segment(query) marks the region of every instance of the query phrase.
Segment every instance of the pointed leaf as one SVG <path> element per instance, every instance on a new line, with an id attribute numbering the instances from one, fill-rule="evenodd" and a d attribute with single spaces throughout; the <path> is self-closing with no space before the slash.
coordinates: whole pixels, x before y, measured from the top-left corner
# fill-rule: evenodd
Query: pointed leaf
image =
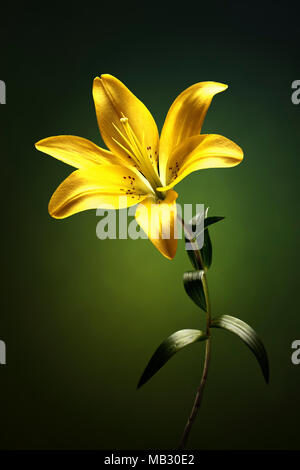
<path id="1" fill-rule="evenodd" d="M 199 265 L 197 255 L 197 254 L 196 250 L 186 250 L 188 256 L 190 260 L 193 267 L 197 270 L 200 268 L 202 267 L 200 266 Z M 186 241 L 187 242 L 188 242 L 187 238 Z"/>
<path id="2" fill-rule="evenodd" d="M 239 319 L 235 317 L 227 315 L 222 315 L 218 317 L 213 319 L 211 323 L 211 327 L 221 328 L 229 331 L 235 334 L 240 337 L 245 344 L 249 347 L 256 357 L 258 361 L 265 379 L 268 384 L 269 378 L 269 365 L 267 353 L 264 346 L 262 342 L 253 328 L 246 323 Z"/>
<path id="3" fill-rule="evenodd" d="M 199 222 L 199 225 L 195 226 L 190 224 L 184 224 L 185 244 L 185 248 L 192 265 L 196 269 L 202 269 L 202 264 L 199 260 L 199 253 L 200 247 L 202 247 L 204 243 L 204 235 L 203 230 L 204 224 Z M 200 211 L 195 217 L 202 218 L 203 220 L 203 215 Z M 196 231 L 197 227 L 199 228 L 198 232 Z"/>
<path id="4" fill-rule="evenodd" d="M 158 348 L 153 355 L 150 360 L 139 381 L 137 388 L 139 388 L 149 380 L 173 355 L 185 347 L 193 343 L 206 340 L 208 337 L 205 333 L 199 330 L 193 329 L 185 329 L 176 332 L 163 341 L 163 342 Z"/>
<path id="5" fill-rule="evenodd" d="M 221 216 L 209 216 L 211 217 L 206 217 L 204 218 L 203 229 L 204 230 L 209 226 L 214 224 L 220 221 L 225 219 L 225 217 Z M 200 223 L 202 216 L 203 218 L 202 213 L 199 213 L 194 216 L 189 223 L 189 226 L 191 226 L 194 233 L 197 225 L 200 224 Z M 197 238 L 198 233 L 197 231 L 196 236 Z"/>
<path id="6" fill-rule="evenodd" d="M 203 263 L 205 268 L 209 269 L 212 263 L 212 245 L 208 229 L 205 229 L 204 234 L 204 241 L 203 246 L 200 251 L 201 253 Z"/>
<path id="7" fill-rule="evenodd" d="M 204 272 L 202 269 L 197 271 L 189 271 L 184 273 L 183 278 L 184 287 L 186 292 L 191 299 L 201 308 L 206 312 L 206 304 L 204 291 L 202 281 L 203 276 Z"/>
<path id="8" fill-rule="evenodd" d="M 221 216 L 212 216 L 210 217 L 206 217 L 204 221 L 204 228 L 208 228 L 207 227 L 216 223 L 220 221 L 225 219 L 225 217 Z"/>
<path id="9" fill-rule="evenodd" d="M 203 262 L 204 268 L 209 269 L 212 263 L 212 245 L 208 229 L 204 229 L 203 245 L 201 249 L 200 248 L 201 257 Z M 189 258 L 193 267 L 196 269 L 202 268 L 201 267 L 198 261 L 197 254 L 197 249 L 192 250 L 191 249 L 187 250 L 186 250 Z M 196 249 L 197 245 L 198 247 L 197 241 L 193 241 L 193 243 Z M 190 241 L 186 238 L 186 242 Z"/>
<path id="10" fill-rule="evenodd" d="M 221 216 L 207 216 L 207 211 L 203 212 L 204 211 L 200 211 L 189 221 L 188 226 L 193 234 L 195 239 L 199 236 L 199 234 L 209 226 L 214 224 L 220 221 L 225 219 L 225 217 Z M 199 228 L 200 229 L 196 230 L 198 226 Z"/>
<path id="11" fill-rule="evenodd" d="M 185 241 L 188 242 L 192 241 L 194 243 L 195 247 L 199 248 L 200 244 L 202 245 L 200 251 L 204 266 L 202 266 L 208 270 L 212 263 L 212 245 L 209 233 L 207 227 L 220 221 L 225 218 L 220 216 L 215 216 L 207 217 L 207 210 L 205 216 L 202 211 L 195 215 L 190 221 L 185 232 Z M 197 256 L 194 250 L 187 250 L 188 256 L 194 268 L 197 269 L 201 268 L 197 260 Z M 197 231 L 197 226 L 201 228 Z M 191 235 L 194 236 L 191 241 Z"/>

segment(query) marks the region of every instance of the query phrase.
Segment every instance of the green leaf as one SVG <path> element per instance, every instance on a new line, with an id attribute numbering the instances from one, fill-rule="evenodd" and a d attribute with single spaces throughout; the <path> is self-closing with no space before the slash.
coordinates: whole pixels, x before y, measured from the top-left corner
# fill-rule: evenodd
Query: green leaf
<path id="1" fill-rule="evenodd" d="M 210 217 L 205 217 L 204 219 L 203 230 L 204 230 L 209 226 L 214 224 L 220 221 L 225 219 L 225 217 L 219 216 L 212 216 Z M 196 228 L 196 225 L 200 223 L 201 218 L 203 217 L 202 213 L 198 214 L 196 214 L 191 220 L 189 223 L 189 226 L 191 226 L 193 231 L 194 232 Z M 201 230 L 199 230 L 195 235 L 195 239 L 201 232 Z"/>
<path id="2" fill-rule="evenodd" d="M 204 234 L 204 241 L 203 246 L 200 251 L 205 269 L 209 269 L 212 263 L 212 245 L 208 229 L 205 229 Z"/>
<path id="3" fill-rule="evenodd" d="M 186 250 L 188 256 L 190 260 L 193 267 L 198 270 L 200 266 L 199 265 L 198 263 L 196 250 Z M 186 242 L 188 242 L 190 241 L 186 239 Z"/>
<path id="4" fill-rule="evenodd" d="M 207 227 L 220 221 L 225 218 L 220 216 L 205 217 L 203 225 L 203 229 L 196 231 L 196 225 L 200 223 L 201 220 L 204 216 L 203 212 L 200 212 L 194 216 L 189 223 L 190 233 L 185 229 L 185 238 L 186 242 L 192 241 L 195 245 L 195 247 L 198 247 L 197 239 L 199 238 L 204 229 L 203 245 L 200 251 L 204 266 L 202 266 L 208 270 L 212 263 L 212 245 L 209 233 Z M 195 270 L 200 268 L 195 250 L 187 250 L 188 256 Z M 193 234 L 192 240 L 189 239 L 188 233 Z"/>
<path id="5" fill-rule="evenodd" d="M 194 234 L 194 238 L 197 238 L 199 234 L 209 226 L 214 224 L 224 219 L 226 217 L 220 216 L 207 216 L 207 209 L 204 214 L 202 211 L 197 214 L 189 221 L 188 226 L 191 230 L 193 232 L 197 232 Z M 200 225 L 200 224 L 203 226 L 196 231 L 196 227 Z M 204 217 L 204 222 L 203 220 Z M 201 223 L 202 220 L 202 225 Z"/>
<path id="6" fill-rule="evenodd" d="M 214 318 L 211 323 L 211 327 L 221 328 L 229 331 L 235 334 L 240 337 L 245 344 L 249 347 L 256 357 L 260 366 L 264 377 L 267 384 L 269 380 L 269 365 L 267 353 L 264 346 L 262 342 L 253 328 L 246 323 L 239 319 L 235 317 L 227 315 L 221 315 L 221 316 Z"/>
<path id="7" fill-rule="evenodd" d="M 203 262 L 204 268 L 209 269 L 212 263 L 212 245 L 208 229 L 205 229 L 204 234 L 203 246 L 200 250 L 201 256 Z M 193 249 L 195 250 L 187 250 L 187 253 L 193 267 L 198 270 L 200 268 L 201 268 L 197 255 L 197 249 Z M 195 248 L 198 247 L 197 242 L 193 241 Z M 189 241 L 186 237 L 186 242 L 190 242 Z"/>
<path id="8" fill-rule="evenodd" d="M 206 340 L 208 337 L 205 333 L 199 330 L 193 329 L 185 329 L 176 332 L 163 341 L 163 342 L 158 348 L 153 355 L 150 360 L 139 381 L 137 388 L 139 388 L 149 380 L 173 355 L 185 347 L 193 343 Z"/>
<path id="9" fill-rule="evenodd" d="M 208 228 L 207 227 L 220 221 L 225 219 L 225 217 L 221 216 L 212 216 L 210 217 L 206 217 L 204 221 L 204 228 Z"/>
<path id="10" fill-rule="evenodd" d="M 186 292 L 191 299 L 201 308 L 205 311 L 207 310 L 205 296 L 203 287 L 202 280 L 204 272 L 202 269 L 197 271 L 189 271 L 184 273 L 183 278 L 184 287 Z"/>

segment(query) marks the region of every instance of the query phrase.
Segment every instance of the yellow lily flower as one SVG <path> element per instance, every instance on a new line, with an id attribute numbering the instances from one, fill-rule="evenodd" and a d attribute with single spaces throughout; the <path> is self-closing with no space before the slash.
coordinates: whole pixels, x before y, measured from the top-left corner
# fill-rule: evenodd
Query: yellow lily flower
<path id="1" fill-rule="evenodd" d="M 168 113 L 162 130 L 160 139 L 155 121 L 147 108 L 123 83 L 113 76 L 106 74 L 95 78 L 93 85 L 93 95 L 98 123 L 101 135 L 109 150 L 103 149 L 86 139 L 69 135 L 64 135 L 46 138 L 35 144 L 37 149 L 78 169 L 61 183 L 54 193 L 49 203 L 49 212 L 52 217 L 60 219 L 87 209 L 108 208 L 118 209 L 138 204 L 135 218 L 156 247 L 166 258 L 171 259 L 176 255 L 177 239 L 174 233 L 176 222 L 176 199 L 178 195 L 172 188 L 187 175 L 196 170 L 209 168 L 232 167 L 240 163 L 243 157 L 242 149 L 227 138 L 214 134 L 200 134 L 203 122 L 214 95 L 225 90 L 228 86 L 214 82 L 202 82 L 195 84 L 184 91 L 176 98 Z M 166 238 L 162 235 L 167 231 L 171 234 Z"/>

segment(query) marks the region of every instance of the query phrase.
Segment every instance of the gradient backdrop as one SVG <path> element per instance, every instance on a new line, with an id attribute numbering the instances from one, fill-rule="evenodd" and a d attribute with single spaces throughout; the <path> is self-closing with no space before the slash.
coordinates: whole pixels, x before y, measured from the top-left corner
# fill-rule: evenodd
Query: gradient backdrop
<path id="1" fill-rule="evenodd" d="M 181 274 L 190 267 L 182 242 L 172 263 L 163 258 L 149 241 L 114 240 L 101 241 L 96 238 L 96 211 L 82 213 L 60 222 L 50 218 L 47 212 L 48 199 L 58 185 L 73 169 L 35 150 L 34 143 L 42 138 L 59 134 L 76 134 L 102 145 L 97 126 L 91 93 L 93 77 L 105 72 L 117 76 L 149 107 L 161 129 L 168 107 L 182 90 L 198 81 L 213 80 L 229 84 L 229 90 L 215 97 L 205 122 L 204 131 L 222 134 L 243 146 L 246 160 L 235 169 L 208 170 L 192 174 L 176 187 L 182 203 L 203 203 L 210 208 L 210 215 L 223 215 L 227 219 L 211 228 L 215 259 L 208 277 L 214 313 L 237 315 L 254 327 L 263 339 L 270 357 L 271 382 L 266 386 L 254 357 L 238 338 L 220 330 L 214 331 L 211 365 L 203 405 L 190 438 L 191 449 L 299 449 L 300 405 L 299 401 L 300 367 L 291 364 L 291 342 L 300 338 L 299 289 L 299 127 L 300 107 L 291 103 L 291 82 L 300 78 L 297 14 L 292 3 L 286 2 L 283 9 L 268 2 L 245 4 L 227 1 L 211 7 L 201 1 L 196 4 L 139 3 L 69 7 L 23 7 L 3 13 L 1 32 L 1 78 L 7 84 L 7 104 L 0 107 L 2 178 L 2 260 L 0 338 L 7 343 L 7 366 L 0 366 L 0 389 L 1 411 L 0 447 L 4 449 L 27 448 L 92 449 L 127 449 L 174 448 L 178 442 L 193 401 L 203 365 L 204 346 L 198 343 L 174 358 L 139 392 L 135 386 L 151 354 L 164 338 L 178 329 L 203 327 L 204 317 L 184 292 Z"/>

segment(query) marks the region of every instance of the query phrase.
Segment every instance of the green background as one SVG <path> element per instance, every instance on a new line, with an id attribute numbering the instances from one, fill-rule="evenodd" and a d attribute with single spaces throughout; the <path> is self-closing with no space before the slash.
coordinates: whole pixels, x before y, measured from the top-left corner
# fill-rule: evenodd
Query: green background
<path id="1" fill-rule="evenodd" d="M 203 405 L 193 429 L 189 445 L 193 449 L 299 449 L 300 406 L 299 402 L 300 366 L 291 365 L 291 342 L 300 338 L 299 294 L 299 107 L 291 103 L 291 82 L 300 78 L 296 12 L 292 3 L 286 2 L 283 9 L 268 2 L 245 4 L 225 2 L 208 7 L 204 2 L 177 4 L 136 3 L 106 6 L 39 7 L 6 11 L 1 32 L 1 78 L 7 84 L 7 104 L 0 107 L 2 178 L 2 261 L 0 337 L 7 344 L 7 365 L 0 367 L 0 390 L 1 410 L 0 447 L 4 449 L 127 449 L 174 448 L 178 442 L 193 401 L 203 365 L 204 344 L 196 344 L 176 356 L 150 382 L 137 392 L 136 384 L 150 356 L 164 338 L 178 329 L 203 327 L 204 316 L 184 293 L 181 274 L 190 268 L 182 241 L 172 263 L 163 258 L 148 240 L 97 240 L 95 211 L 85 212 L 59 222 L 49 217 L 47 210 L 48 200 L 57 186 L 73 169 L 35 150 L 34 143 L 42 138 L 59 134 L 76 134 L 101 144 L 91 94 L 93 77 L 107 72 L 118 77 L 149 107 L 160 129 L 169 106 L 180 92 L 197 81 L 214 80 L 229 84 L 229 90 L 215 97 L 204 124 L 204 132 L 222 134 L 242 146 L 246 160 L 236 168 L 209 170 L 192 174 L 176 187 L 181 203 L 203 203 L 210 208 L 210 215 L 224 215 L 226 219 L 210 229 L 215 257 L 208 277 L 214 314 L 234 314 L 252 325 L 263 339 L 270 357 L 271 383 L 266 386 L 254 357 L 238 338 L 219 330 L 214 331 L 211 365 Z"/>

